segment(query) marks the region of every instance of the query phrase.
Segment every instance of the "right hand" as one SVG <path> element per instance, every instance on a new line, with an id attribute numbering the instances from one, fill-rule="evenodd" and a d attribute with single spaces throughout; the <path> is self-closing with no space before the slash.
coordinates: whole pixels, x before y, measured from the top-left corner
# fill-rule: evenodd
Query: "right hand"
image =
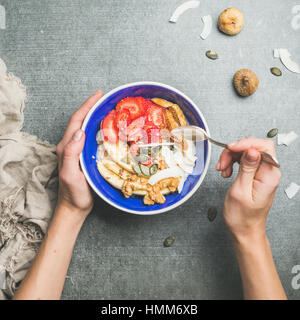
<path id="1" fill-rule="evenodd" d="M 253 239 L 259 237 L 265 237 L 266 223 L 268 213 L 273 201 L 277 187 L 281 177 L 281 173 L 279 169 L 260 161 L 261 159 L 259 151 L 264 151 L 269 153 L 276 158 L 274 143 L 270 140 L 257 139 L 251 137 L 237 141 L 229 145 L 228 149 L 223 150 L 217 165 L 217 170 L 222 172 L 222 177 L 225 178 L 231 176 L 234 162 L 240 162 L 239 172 L 233 184 L 226 194 L 223 211 L 225 221 L 230 231 L 234 238 L 240 240 L 249 236 Z"/>

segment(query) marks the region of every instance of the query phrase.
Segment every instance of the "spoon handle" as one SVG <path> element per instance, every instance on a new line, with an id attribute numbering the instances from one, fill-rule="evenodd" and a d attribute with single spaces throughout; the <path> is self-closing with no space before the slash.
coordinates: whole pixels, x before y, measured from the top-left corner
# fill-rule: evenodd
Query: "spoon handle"
<path id="1" fill-rule="evenodd" d="M 263 151 L 259 151 L 261 155 L 261 161 L 269 164 L 275 167 L 280 168 L 280 166 L 277 160 L 271 155 L 270 154 Z M 228 145 L 217 141 L 207 136 L 206 137 L 210 142 L 223 148 L 228 149 Z"/>
<path id="2" fill-rule="evenodd" d="M 207 136 L 205 137 L 212 143 L 219 146 L 225 148 L 226 150 L 228 146 L 227 145 L 227 144 L 222 143 L 215 140 Z"/>
<path id="3" fill-rule="evenodd" d="M 261 161 L 262 161 L 271 165 L 275 167 L 280 168 L 280 164 L 278 163 L 277 159 L 276 159 L 271 155 L 263 151 L 259 151 L 261 155 Z"/>

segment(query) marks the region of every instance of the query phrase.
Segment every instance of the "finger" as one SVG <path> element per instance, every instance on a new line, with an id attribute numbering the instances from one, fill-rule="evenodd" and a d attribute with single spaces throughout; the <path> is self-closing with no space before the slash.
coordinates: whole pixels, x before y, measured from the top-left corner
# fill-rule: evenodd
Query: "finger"
<path id="1" fill-rule="evenodd" d="M 257 171 L 255 178 L 259 182 L 264 184 L 266 191 L 267 189 L 270 194 L 274 188 L 278 186 L 281 177 L 281 173 L 279 169 L 266 163 L 262 162 L 258 170 Z"/>
<path id="2" fill-rule="evenodd" d="M 264 162 L 261 162 L 261 164 L 258 169 L 256 173 L 255 179 L 266 185 L 273 185 L 273 179 L 278 180 L 277 177 L 281 176 L 280 170 Z M 256 149 L 260 150 L 261 151 L 265 151 L 277 158 L 275 149 L 275 145 L 273 141 L 269 140 L 266 140 L 250 138 L 255 145 L 256 145 Z M 239 148 L 239 145 L 235 147 Z"/>
<path id="3" fill-rule="evenodd" d="M 73 135 L 71 139 L 66 145 L 63 152 L 61 163 L 61 169 L 65 174 L 69 176 L 73 176 L 80 171 L 79 158 L 84 146 L 85 136 L 83 130 L 79 129 Z"/>
<path id="4" fill-rule="evenodd" d="M 87 99 L 82 105 L 73 115 L 74 121 L 80 121 L 82 122 L 89 111 L 97 102 L 103 95 L 103 93 L 101 90 L 97 90 L 94 94 Z"/>
<path id="5" fill-rule="evenodd" d="M 233 152 L 243 152 L 251 148 L 253 148 L 260 151 L 264 151 L 267 152 L 276 157 L 275 149 L 273 141 L 264 139 L 258 139 L 250 137 L 237 141 L 232 143 L 228 145 L 228 149 Z"/>
<path id="6" fill-rule="evenodd" d="M 261 183 L 265 186 L 265 190 L 269 189 L 268 193 L 273 192 L 274 186 L 278 185 L 281 175 L 281 173 L 279 169 L 272 166 L 262 161 L 256 173 L 255 178 L 257 181 Z M 237 151 L 242 151 L 248 147 L 252 146 L 257 150 L 264 151 L 269 153 L 276 158 L 277 158 L 275 149 L 275 145 L 273 141 L 269 140 L 257 139 L 249 137 L 250 138 L 243 139 L 234 143 L 229 145 L 230 150 Z"/>
<path id="7" fill-rule="evenodd" d="M 232 163 L 231 165 L 227 167 L 223 172 L 222 170 L 222 174 L 221 174 L 223 178 L 228 178 L 232 175 L 233 169 Z"/>
<path id="8" fill-rule="evenodd" d="M 267 179 L 265 173 L 263 179 L 257 177 L 258 174 L 261 169 L 262 166 L 260 166 L 255 177 L 255 181 L 253 187 L 253 196 L 257 199 L 262 199 L 260 200 L 271 198 L 269 199 L 273 199 L 274 196 L 277 188 L 280 182 L 281 174 L 280 170 L 278 168 L 267 166 L 266 170 L 270 170 L 272 171 L 268 173 Z"/>
<path id="9" fill-rule="evenodd" d="M 231 163 L 232 165 L 232 154 L 230 150 L 224 149 L 220 156 L 219 160 L 216 166 L 216 168 L 218 171 L 222 171 L 226 169 Z"/>
<path id="10" fill-rule="evenodd" d="M 244 152 L 240 162 L 239 172 L 236 179 L 236 183 L 239 184 L 240 187 L 247 192 L 252 193 L 253 181 L 260 164 L 260 153 L 255 149 L 254 148 L 250 148 L 250 149 Z"/>
<path id="11" fill-rule="evenodd" d="M 97 102 L 103 95 L 102 91 L 98 90 L 95 94 L 88 98 L 82 105 L 71 117 L 68 125 L 63 138 L 62 140 L 62 144 L 65 145 L 68 143 L 76 131 L 81 128 L 83 121 L 87 114 L 90 110 Z"/>
<path id="12" fill-rule="evenodd" d="M 234 153 L 227 149 L 225 149 L 222 153 L 218 162 L 216 166 L 216 169 L 219 171 L 223 171 L 227 169 L 228 167 L 232 167 L 233 163 L 240 160 L 241 154 L 242 153 Z"/>

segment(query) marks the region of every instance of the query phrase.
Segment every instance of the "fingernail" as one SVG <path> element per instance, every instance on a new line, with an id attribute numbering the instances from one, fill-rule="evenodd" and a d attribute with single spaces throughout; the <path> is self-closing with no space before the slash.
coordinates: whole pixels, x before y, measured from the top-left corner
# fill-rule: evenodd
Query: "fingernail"
<path id="1" fill-rule="evenodd" d="M 216 166 L 216 169 L 219 170 L 220 170 L 221 165 L 220 162 L 219 160 Z"/>
<path id="2" fill-rule="evenodd" d="M 96 94 L 102 94 L 102 90 L 98 89 L 95 93 Z"/>
<path id="3" fill-rule="evenodd" d="M 83 132 L 80 128 L 79 130 L 74 133 L 76 134 L 74 134 L 72 139 L 77 142 L 80 140 L 81 140 L 83 133 Z"/>
<path id="4" fill-rule="evenodd" d="M 231 143 L 227 146 L 231 147 L 235 146 L 237 143 L 237 141 Z"/>
<path id="5" fill-rule="evenodd" d="M 224 179 L 226 176 L 226 172 L 224 171 L 222 171 L 221 175 Z"/>
<path id="6" fill-rule="evenodd" d="M 259 153 L 255 150 L 251 149 L 250 148 L 247 152 L 245 157 L 247 162 L 251 163 L 255 163 L 257 162 L 259 157 Z"/>

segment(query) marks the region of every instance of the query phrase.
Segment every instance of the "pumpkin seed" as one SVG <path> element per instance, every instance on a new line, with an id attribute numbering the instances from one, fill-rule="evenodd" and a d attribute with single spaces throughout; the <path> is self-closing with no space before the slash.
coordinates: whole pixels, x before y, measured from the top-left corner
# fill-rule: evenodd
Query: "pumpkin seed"
<path id="1" fill-rule="evenodd" d="M 173 145 L 172 145 L 168 147 L 171 149 L 169 150 L 174 151 L 175 150 L 175 146 Z"/>
<path id="2" fill-rule="evenodd" d="M 175 240 L 175 237 L 174 236 L 170 236 L 165 239 L 163 245 L 164 243 L 164 247 L 170 247 L 174 244 Z"/>
<path id="3" fill-rule="evenodd" d="M 140 156 L 142 154 L 148 155 L 148 148 L 140 148 L 139 151 Z"/>
<path id="4" fill-rule="evenodd" d="M 137 163 L 133 163 L 132 165 L 133 169 L 136 173 L 137 175 L 141 175 L 142 173 L 140 167 Z"/>
<path id="5" fill-rule="evenodd" d="M 215 207 L 211 207 L 208 209 L 207 216 L 210 222 L 212 222 L 214 219 L 215 221 L 215 219 L 217 215 L 217 208 Z"/>
<path id="6" fill-rule="evenodd" d="M 148 167 L 144 165 L 140 165 L 140 167 L 142 174 L 144 174 L 146 176 L 150 176 L 150 171 L 149 167 Z"/>
<path id="7" fill-rule="evenodd" d="M 150 157 L 148 155 L 144 154 L 139 154 L 139 155 L 135 157 L 135 160 L 138 162 L 144 162 L 148 160 L 149 160 Z"/>
<path id="8" fill-rule="evenodd" d="M 209 50 L 210 51 L 206 51 L 206 56 L 210 59 L 214 60 L 218 59 L 218 54 L 216 52 Z"/>
<path id="9" fill-rule="evenodd" d="M 271 129 L 267 134 L 267 137 L 270 138 L 271 138 L 275 137 L 278 133 L 278 129 L 276 128 Z"/>
<path id="10" fill-rule="evenodd" d="M 150 168 L 150 175 L 154 175 L 158 170 L 158 168 L 157 164 L 153 164 Z"/>
<path id="11" fill-rule="evenodd" d="M 149 155 L 150 155 L 154 158 L 156 158 L 160 150 L 160 146 L 155 146 L 157 147 L 153 147 L 149 148 Z"/>
<path id="12" fill-rule="evenodd" d="M 270 68 L 271 73 L 276 76 L 281 76 L 282 74 L 281 70 L 280 69 L 276 67 L 271 67 L 273 68 Z"/>

